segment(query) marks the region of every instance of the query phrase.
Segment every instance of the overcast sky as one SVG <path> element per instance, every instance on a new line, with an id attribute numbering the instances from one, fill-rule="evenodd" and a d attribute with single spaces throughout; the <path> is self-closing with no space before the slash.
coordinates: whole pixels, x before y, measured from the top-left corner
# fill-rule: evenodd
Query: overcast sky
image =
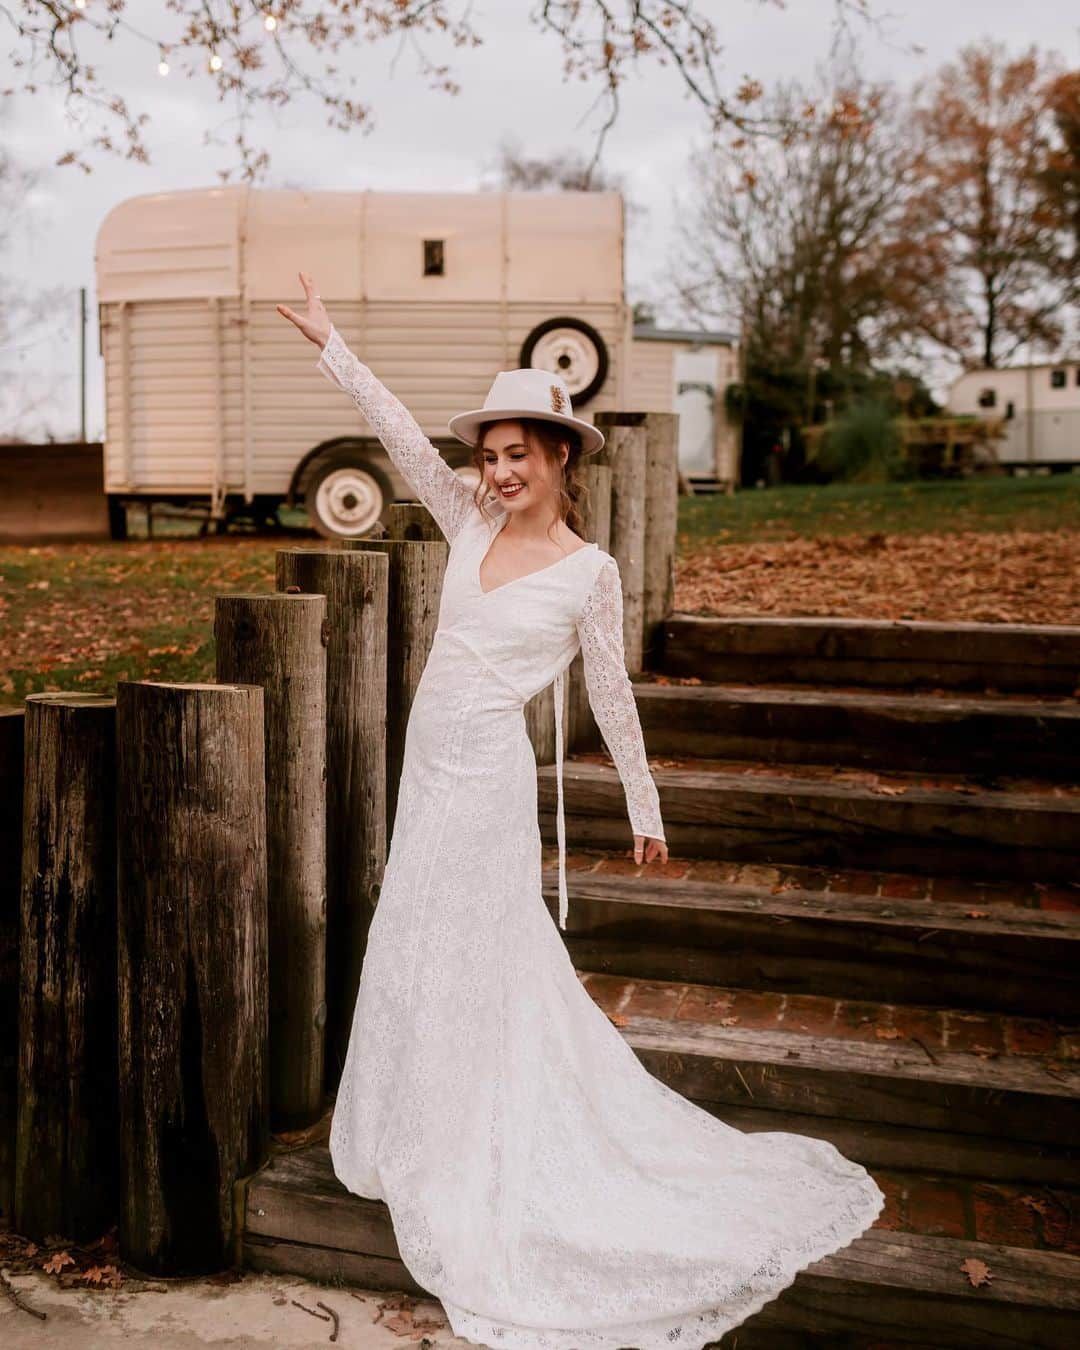
<path id="1" fill-rule="evenodd" d="M 427 44 L 431 56 L 450 61 L 464 92 L 454 97 L 429 91 L 415 59 L 405 50 L 390 71 L 388 43 L 358 50 L 349 57 L 360 78 L 356 96 L 374 105 L 378 119 L 371 133 L 338 133 L 327 128 L 325 112 L 312 101 L 295 101 L 274 120 L 267 114 L 264 123 L 274 163 L 262 187 L 473 191 L 493 164 L 500 141 L 513 137 L 528 154 L 548 154 L 574 146 L 591 153 L 598 124 L 593 89 L 562 80 L 559 44 L 527 23 L 533 0 L 477 0 L 472 11 L 485 45 L 469 52 Z M 87 58 L 105 74 L 115 72 L 115 88 L 134 109 L 150 112 L 148 167 L 97 155 L 92 174 L 53 166 L 57 156 L 78 143 L 60 92 L 44 89 L 9 99 L 0 119 L 0 134 L 22 167 L 40 171 L 40 180 L 22 206 L 0 274 L 31 291 L 53 284 L 68 288 L 48 327 L 25 334 L 4 360 L 51 388 L 54 414 L 46 422 L 59 437 L 78 434 L 78 287 L 90 288 L 88 435 L 94 440 L 104 434 L 93 287 L 95 235 L 106 212 L 130 195 L 212 185 L 228 158 L 222 148 L 202 146 L 203 131 L 223 123 L 225 109 L 214 104 L 209 81 L 159 76 L 154 48 L 123 36 L 111 43 L 84 44 Z M 630 298 L 666 299 L 666 263 L 690 148 L 703 133 L 702 118 L 673 73 L 651 65 L 624 88 L 622 114 L 605 150 L 604 167 L 623 176 L 637 211 L 628 243 L 627 275 Z M 908 84 L 931 73 L 966 43 L 991 35 L 1016 52 L 1033 43 L 1073 64 L 1080 62 L 1080 26 L 1073 5 L 1050 0 L 871 0 L 887 31 L 863 33 L 861 65 L 868 75 Z M 764 80 L 810 76 L 828 51 L 833 0 L 788 0 L 786 10 L 758 0 L 701 0 L 699 8 L 714 18 L 726 44 L 722 66 L 733 88 L 745 73 Z M 10 64 L 11 29 L 0 26 L 0 88 L 23 83 Z M 150 0 L 136 8 L 146 29 Z M 31 435 L 43 435 L 44 425 L 26 427 Z M 167 17 L 153 31 L 167 32 Z"/>

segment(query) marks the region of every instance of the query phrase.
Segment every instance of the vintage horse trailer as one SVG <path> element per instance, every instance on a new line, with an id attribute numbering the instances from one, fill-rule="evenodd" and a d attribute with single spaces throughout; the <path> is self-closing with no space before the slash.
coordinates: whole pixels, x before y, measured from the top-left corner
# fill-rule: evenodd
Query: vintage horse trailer
<path id="1" fill-rule="evenodd" d="M 972 415 L 1001 423 L 1004 435 L 996 444 L 997 460 L 1007 467 L 1040 467 L 1063 472 L 1080 465 L 1080 364 L 1074 361 L 998 369 L 977 369 L 964 373 L 951 385 L 945 405 L 950 413 Z"/>
<path id="2" fill-rule="evenodd" d="M 314 371 L 317 354 L 275 310 L 276 303 L 300 304 L 299 269 L 311 272 L 343 337 L 402 400 L 459 473 L 474 477 L 469 449 L 450 437 L 445 424 L 453 413 L 480 405 L 497 370 L 529 365 L 561 372 L 582 415 L 634 406 L 629 382 L 632 323 L 624 292 L 624 207 L 619 193 L 514 193 L 424 194 L 278 191 L 232 186 L 144 195 L 125 200 L 105 217 L 95 244 L 100 331 L 106 383 L 105 485 L 114 535 L 122 533 L 126 503 L 148 499 L 203 505 L 215 521 L 237 514 L 272 514 L 280 503 L 304 503 L 314 526 L 326 536 L 349 537 L 369 530 L 397 497 L 412 494 L 349 403 Z"/>

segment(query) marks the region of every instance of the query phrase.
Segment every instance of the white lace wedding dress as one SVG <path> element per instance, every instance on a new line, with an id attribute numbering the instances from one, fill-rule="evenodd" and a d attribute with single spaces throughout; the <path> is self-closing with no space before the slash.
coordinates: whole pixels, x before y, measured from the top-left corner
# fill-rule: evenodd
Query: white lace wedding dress
<path id="1" fill-rule="evenodd" d="M 330 1147 L 335 1174 L 351 1192 L 387 1202 L 402 1260 L 416 1280 L 442 1302 L 454 1333 L 480 1344 L 522 1350 L 651 1350 L 674 1342 L 692 1349 L 717 1339 L 769 1301 L 806 1265 L 848 1243 L 874 1222 L 883 1200 L 872 1178 L 826 1143 L 782 1133 L 744 1134 L 722 1123 L 652 1076 L 582 986 L 542 897 L 536 763 L 522 715 L 525 702 L 563 673 L 581 644 L 590 703 L 625 787 L 632 832 L 663 839 L 661 816 L 624 660 L 620 579 L 616 560 L 592 543 L 485 594 L 478 569 L 493 536 L 466 483 L 444 462 L 408 412 L 332 331 L 317 367 L 350 395 L 450 542 L 436 637 L 411 710 L 391 849 L 365 955 L 348 1052 L 333 1116 Z M 565 882 L 560 848 L 560 923 L 565 926 Z"/>

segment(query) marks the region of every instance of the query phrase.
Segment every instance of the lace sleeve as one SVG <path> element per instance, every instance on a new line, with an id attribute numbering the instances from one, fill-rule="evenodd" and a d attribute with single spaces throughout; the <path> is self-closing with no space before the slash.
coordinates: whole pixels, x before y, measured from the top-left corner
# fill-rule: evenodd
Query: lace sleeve
<path id="1" fill-rule="evenodd" d="M 405 407 L 352 352 L 332 324 L 329 338 L 316 366 L 330 381 L 350 395 L 396 466 L 411 484 L 419 499 L 429 510 L 447 539 L 452 542 L 475 505 L 472 488 L 448 465 Z"/>
<path id="2" fill-rule="evenodd" d="M 657 790 L 650 771 L 632 685 L 626 670 L 623 637 L 623 605 L 620 573 L 614 559 L 605 561 L 577 619 L 588 697 L 595 719 L 614 762 L 624 788 L 632 833 L 665 841 Z"/>

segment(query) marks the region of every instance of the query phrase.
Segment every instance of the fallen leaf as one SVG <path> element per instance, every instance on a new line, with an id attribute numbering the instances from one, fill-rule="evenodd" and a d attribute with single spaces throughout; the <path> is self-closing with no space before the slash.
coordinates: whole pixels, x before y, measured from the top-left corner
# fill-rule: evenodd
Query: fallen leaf
<path id="1" fill-rule="evenodd" d="M 875 1037 L 882 1040 L 894 1040 L 902 1038 L 903 1034 L 899 1029 L 880 1027 L 875 1029 Z"/>
<path id="2" fill-rule="evenodd" d="M 979 910 L 973 910 L 966 912 L 965 917 L 976 919 L 981 919 L 989 917 L 988 912 Z"/>
<path id="3" fill-rule="evenodd" d="M 620 1027 L 628 1025 L 629 1020 L 626 1016 L 618 1014 L 608 1014 L 608 1018 L 615 1026 Z"/>
<path id="4" fill-rule="evenodd" d="M 719 1019 L 719 1025 L 723 1027 L 730 1027 L 738 1024 L 740 1020 L 738 1016 L 731 1016 Z"/>
<path id="5" fill-rule="evenodd" d="M 1021 1198 L 1021 1204 L 1030 1210 L 1037 1213 L 1044 1218 L 1048 1216 L 1049 1206 L 1046 1201 L 1028 1195 Z"/>
<path id="6" fill-rule="evenodd" d="M 42 1268 L 46 1273 L 53 1274 L 58 1274 L 67 1266 L 75 1264 L 74 1260 L 67 1251 L 56 1253 L 43 1264 Z"/>
<path id="7" fill-rule="evenodd" d="M 988 1265 L 977 1258 L 970 1257 L 960 1264 L 960 1269 L 966 1276 L 972 1287 L 977 1288 L 990 1283 L 993 1277 Z"/>

